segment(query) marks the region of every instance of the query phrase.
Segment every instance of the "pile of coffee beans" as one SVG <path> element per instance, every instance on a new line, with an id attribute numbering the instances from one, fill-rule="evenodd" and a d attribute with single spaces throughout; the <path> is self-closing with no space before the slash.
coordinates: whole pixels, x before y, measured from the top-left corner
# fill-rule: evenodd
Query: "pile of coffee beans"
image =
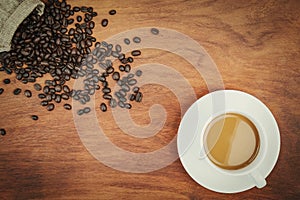
<path id="1" fill-rule="evenodd" d="M 122 48 L 120 44 L 113 45 L 103 41 L 99 43 L 93 35 L 93 30 L 96 24 L 93 20 L 98 14 L 92 7 L 72 7 L 64 0 L 49 0 L 45 6 L 44 14 L 39 16 L 37 11 L 33 11 L 19 26 L 13 37 L 10 51 L 0 53 L 0 70 L 9 74 L 15 74 L 16 78 L 24 84 L 34 83 L 33 88 L 39 92 L 38 96 L 41 100 L 40 104 L 49 111 L 54 110 L 56 105 L 71 98 L 78 101 L 83 105 L 90 101 L 92 95 L 94 95 L 98 90 L 102 92 L 103 102 L 100 103 L 99 109 L 104 112 L 107 111 L 108 106 L 113 108 L 117 106 L 128 109 L 132 107 L 129 101 L 141 102 L 143 97 L 138 87 L 134 86 L 138 80 L 134 78 L 141 76 L 142 72 L 139 69 L 135 74 L 131 73 L 131 63 L 133 63 L 135 57 L 141 55 L 141 50 L 136 50 L 130 53 L 133 57 L 128 57 L 122 52 Z M 76 90 L 67 86 L 68 80 L 82 78 L 84 87 L 80 90 Z M 119 90 L 115 92 L 112 91 L 107 81 L 110 77 L 120 86 Z M 43 85 L 34 82 L 38 79 L 43 77 L 50 73 L 51 79 L 45 81 Z M 85 107 L 77 111 L 78 115 L 87 114 L 92 110 L 88 107 Z M 113 66 L 111 58 L 118 58 L 120 64 L 117 68 Z M 28 98 L 32 97 L 32 92 L 26 88 L 24 95 Z M 71 110 L 73 106 L 64 102 L 63 107 L 67 110 Z M 101 22 L 102 27 L 108 26 L 108 19 L 103 19 Z M 132 41 L 136 43 L 141 43 L 141 38 L 135 36 Z M 17 88 L 12 92 L 17 95 L 22 93 L 21 88 Z M 116 10 L 110 10 L 107 14 L 112 15 L 117 14 Z M 4 79 L 3 84 L 10 84 L 10 79 Z M 125 44 L 130 44 L 130 39 L 124 39 Z M 32 115 L 32 120 L 38 120 L 38 116 Z M 122 73 L 127 73 L 127 75 L 120 79 Z M 1 134 L 5 135 L 5 130 L 1 128 Z M 0 88 L 0 94 L 4 93 L 4 89 Z"/>

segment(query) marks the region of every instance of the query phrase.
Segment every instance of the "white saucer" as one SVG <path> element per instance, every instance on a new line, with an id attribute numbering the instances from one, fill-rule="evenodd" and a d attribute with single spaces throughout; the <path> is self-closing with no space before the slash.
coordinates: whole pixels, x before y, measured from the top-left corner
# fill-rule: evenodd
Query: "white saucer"
<path id="1" fill-rule="evenodd" d="M 178 130 L 177 141 L 178 151 L 182 164 L 189 175 L 198 183 L 204 187 L 213 191 L 224 193 L 235 193 L 244 191 L 254 187 L 255 185 L 252 177 L 247 174 L 242 174 L 234 175 L 221 173 L 216 167 L 212 167 L 211 163 L 206 159 L 201 158 L 200 152 L 202 147 L 200 142 L 203 136 L 203 130 L 212 119 L 213 116 L 221 112 L 237 112 L 246 116 L 254 122 L 258 129 L 263 133 L 265 140 L 265 153 L 261 162 L 260 161 L 256 168 L 264 179 L 268 176 L 274 167 L 278 158 L 280 147 L 280 136 L 278 127 L 276 121 L 268 108 L 258 99 L 244 92 L 232 90 L 222 90 L 210 93 L 197 100 L 188 110 L 185 114 Z"/>

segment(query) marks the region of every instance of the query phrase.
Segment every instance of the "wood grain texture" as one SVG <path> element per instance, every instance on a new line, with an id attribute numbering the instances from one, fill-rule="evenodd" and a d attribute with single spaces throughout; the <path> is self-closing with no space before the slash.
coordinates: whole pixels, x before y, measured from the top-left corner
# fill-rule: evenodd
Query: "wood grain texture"
<path id="1" fill-rule="evenodd" d="M 101 1 L 69 0 L 69 4 L 92 6 L 98 13 L 94 34 L 98 40 L 103 40 L 115 34 L 134 28 L 152 26 L 170 28 L 188 35 L 197 41 L 206 49 L 217 65 L 224 82 L 225 88 L 242 90 L 259 98 L 270 108 L 278 123 L 281 133 L 281 151 L 277 165 L 267 179 L 268 185 L 262 189 L 254 188 L 245 192 L 229 195 L 212 192 L 202 187 L 192 180 L 183 168 L 179 160 L 164 168 L 150 173 L 140 174 L 121 172 L 110 168 L 97 161 L 86 149 L 81 142 L 75 128 L 72 113 L 64 110 L 61 105 L 50 113 L 41 108 L 35 91 L 32 98 L 28 99 L 22 95 L 16 97 L 11 92 L 17 87 L 34 89 L 32 85 L 23 85 L 12 77 L 0 72 L 0 81 L 9 76 L 14 81 L 8 86 L 0 85 L 6 89 L 0 97 L 0 127 L 7 129 L 7 135 L 0 138 L 0 199 L 7 199 L 277 199 L 299 199 L 300 195 L 300 150 L 299 146 L 300 116 L 299 102 L 300 96 L 300 0 L 234 0 L 230 1 L 218 0 L 169 0 L 155 1 L 145 0 L 111 1 L 105 0 Z M 149 124 L 148 109 L 154 103 L 161 103 L 168 113 L 166 124 L 159 134 L 154 137 L 143 140 L 125 135 L 114 122 L 110 112 L 97 114 L 99 122 L 113 143 L 124 149 L 135 152 L 147 152 L 163 147 L 175 136 L 180 122 L 180 108 L 175 95 L 167 89 L 156 85 L 152 85 L 143 88 L 145 98 L 142 104 L 135 104 L 131 114 L 136 123 L 143 125 Z M 208 93 L 205 83 L 200 76 L 195 76 L 195 70 L 185 61 L 169 53 L 160 53 L 155 50 L 142 51 L 142 57 L 135 60 L 134 66 L 152 62 L 162 63 L 175 68 L 188 80 L 195 90 L 198 98 Z M 100 24 L 102 18 L 109 18 L 109 26 L 103 29 Z M 30 120 L 30 114 L 39 114 L 39 121 Z M 108 12 L 112 8 L 117 10 L 116 16 L 109 16 Z M 99 105 L 100 101 L 97 97 L 95 102 Z M 191 104 L 187 97 L 186 104 Z"/>

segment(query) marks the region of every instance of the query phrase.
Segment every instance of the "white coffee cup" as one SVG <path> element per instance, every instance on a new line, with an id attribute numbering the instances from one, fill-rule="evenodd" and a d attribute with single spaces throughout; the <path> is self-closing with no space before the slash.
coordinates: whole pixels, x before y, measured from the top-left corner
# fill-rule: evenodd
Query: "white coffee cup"
<path id="1" fill-rule="evenodd" d="M 178 152 L 182 163 L 188 174 L 198 183 L 204 187 L 217 192 L 226 193 L 234 193 L 244 191 L 253 187 L 262 188 L 266 185 L 266 178 L 275 166 L 279 155 L 280 147 L 280 136 L 278 127 L 276 121 L 271 112 L 262 102 L 255 97 L 244 92 L 233 90 L 221 90 L 207 94 L 196 101 L 187 111 L 182 119 L 178 130 L 177 141 Z M 232 169 L 228 170 L 220 167 L 213 163 L 207 155 L 208 152 L 205 148 L 205 130 L 214 118 L 226 113 L 237 113 L 249 119 L 256 127 L 259 137 L 260 146 L 257 154 L 250 164 L 240 169 Z"/>
<path id="2" fill-rule="evenodd" d="M 246 113 L 241 113 L 240 111 L 236 110 L 231 110 L 225 109 L 225 110 L 215 114 L 211 116 L 211 118 L 207 120 L 206 125 L 201 130 L 197 130 L 197 132 L 201 132 L 202 138 L 201 137 L 199 146 L 201 146 L 199 157 L 201 159 L 206 159 L 206 160 L 210 165 L 210 166 L 214 168 L 221 173 L 234 176 L 246 175 L 251 176 L 252 179 L 257 188 L 261 188 L 265 186 L 266 185 L 266 181 L 261 174 L 258 169 L 258 165 L 259 166 L 266 155 L 267 143 L 266 138 L 263 131 L 258 122 L 257 122 L 250 116 Z M 238 114 L 244 116 L 250 120 L 255 126 L 258 131 L 260 145 L 256 156 L 252 162 L 248 165 L 240 169 L 232 169 L 230 170 L 224 169 L 216 165 L 211 161 L 207 155 L 209 152 L 207 148 L 205 148 L 205 140 L 206 140 L 205 136 L 206 136 L 205 132 L 208 126 L 211 122 L 214 119 L 221 115 L 225 114 L 228 113 L 233 113 Z"/>

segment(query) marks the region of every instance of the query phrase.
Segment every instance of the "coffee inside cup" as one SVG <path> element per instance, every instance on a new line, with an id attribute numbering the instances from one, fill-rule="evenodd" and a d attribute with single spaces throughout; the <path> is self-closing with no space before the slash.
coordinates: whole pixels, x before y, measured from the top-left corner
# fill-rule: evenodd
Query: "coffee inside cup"
<path id="1" fill-rule="evenodd" d="M 259 151 L 260 145 L 260 140 L 258 131 L 255 125 L 246 117 L 242 115 L 235 113 L 226 113 L 215 118 L 209 123 L 205 130 L 204 139 L 204 144 L 206 153 L 209 159 L 216 165 L 221 168 L 229 170 L 235 170 L 243 168 L 249 165 L 256 157 Z"/>

